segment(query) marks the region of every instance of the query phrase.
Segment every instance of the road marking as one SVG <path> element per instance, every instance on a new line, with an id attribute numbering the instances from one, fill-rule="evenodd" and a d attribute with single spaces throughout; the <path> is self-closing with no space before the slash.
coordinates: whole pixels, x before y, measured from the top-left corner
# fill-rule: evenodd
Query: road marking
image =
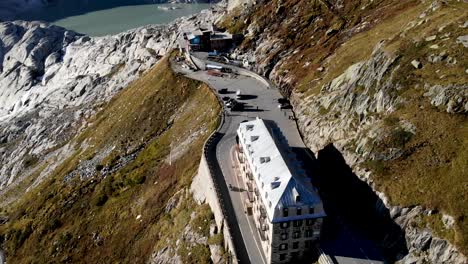
<path id="1" fill-rule="evenodd" d="M 258 241 L 250 223 L 248 216 L 245 213 L 243 214 L 246 219 L 249 226 L 249 228 L 252 234 L 255 241 L 255 244 L 260 253 L 260 255 L 264 263 L 266 263 L 266 261 L 264 258 L 263 251 L 259 246 Z M 233 159 L 233 155 L 234 145 L 229 151 L 232 164 L 236 167 L 236 163 Z M 237 178 L 237 171 L 238 170 L 234 169 L 234 175 L 237 185 L 240 186 L 239 182 Z M 241 202 L 242 204 L 242 197 L 240 193 L 239 194 Z M 243 208 L 243 203 L 242 206 Z M 248 192 L 248 189 L 247 190 Z"/>
<path id="2" fill-rule="evenodd" d="M 233 199 L 231 197 L 231 192 L 229 188 L 228 190 L 228 198 L 231 199 L 232 204 L 233 202 L 233 208 L 234 214 L 236 217 L 237 219 L 236 209 L 235 211 L 234 203 Z M 218 162 L 218 163 L 220 166 L 221 170 L 223 174 L 223 177 L 227 183 L 227 179 L 226 176 L 227 175 L 223 169 L 224 166 L 223 166 L 221 162 Z M 248 257 L 250 262 L 252 263 L 252 262 L 250 258 L 251 254 L 252 255 L 249 251 L 249 249 L 246 245 L 245 247 L 247 252 Z M 239 230 L 240 230 L 243 241 L 245 240 L 246 242 L 244 232 L 243 234 L 242 229 L 239 225 Z M 220 147 L 224 145 L 225 144 L 221 144 L 221 141 L 219 145 L 218 143 L 218 147 Z M 217 154 L 216 157 L 218 160 Z M 244 243 L 245 246 L 245 243 L 245 242 Z"/>

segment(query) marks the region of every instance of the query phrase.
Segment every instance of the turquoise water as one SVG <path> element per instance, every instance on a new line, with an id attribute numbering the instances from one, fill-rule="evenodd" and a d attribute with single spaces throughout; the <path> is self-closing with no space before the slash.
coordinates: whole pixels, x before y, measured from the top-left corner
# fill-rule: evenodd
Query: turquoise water
<path id="1" fill-rule="evenodd" d="M 19 19 L 30 20 L 39 20 L 48 21 L 59 26 L 92 36 L 99 36 L 119 33 L 134 28 L 150 24 L 165 24 L 170 22 L 179 17 L 194 14 L 210 7 L 210 4 L 147 4 L 143 4 L 127 5 L 107 8 L 104 6 L 89 6 L 77 5 L 65 7 L 61 5 L 50 6 L 40 9 L 29 11 L 18 16 Z M 169 10 L 164 10 L 159 7 L 176 7 L 179 9 Z"/>

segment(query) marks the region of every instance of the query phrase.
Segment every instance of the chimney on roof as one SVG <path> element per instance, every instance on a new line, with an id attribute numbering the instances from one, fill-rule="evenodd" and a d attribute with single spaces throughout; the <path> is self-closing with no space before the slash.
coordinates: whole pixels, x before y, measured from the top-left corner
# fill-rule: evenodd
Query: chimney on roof
<path id="1" fill-rule="evenodd" d="M 300 202 L 301 201 L 300 199 L 300 195 L 295 187 L 294 187 L 292 191 L 293 196 L 296 203 Z"/>
<path id="2" fill-rule="evenodd" d="M 271 188 L 272 190 L 278 188 L 281 184 L 281 182 L 279 181 L 274 181 L 276 182 L 271 182 Z"/>

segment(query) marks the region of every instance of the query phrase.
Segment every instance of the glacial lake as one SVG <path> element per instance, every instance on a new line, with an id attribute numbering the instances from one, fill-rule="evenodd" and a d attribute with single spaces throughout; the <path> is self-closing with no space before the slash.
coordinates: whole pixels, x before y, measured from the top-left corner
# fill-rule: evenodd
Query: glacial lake
<path id="1" fill-rule="evenodd" d="M 119 33 L 134 28 L 150 24 L 166 24 L 181 16 L 186 16 L 197 13 L 204 9 L 208 9 L 211 4 L 148 4 L 149 0 L 115 0 L 109 1 L 103 0 L 90 1 L 86 0 L 76 1 L 67 0 L 53 5 L 24 12 L 17 15 L 17 19 L 28 20 L 37 20 L 46 21 L 62 27 L 92 36 L 100 36 Z"/>

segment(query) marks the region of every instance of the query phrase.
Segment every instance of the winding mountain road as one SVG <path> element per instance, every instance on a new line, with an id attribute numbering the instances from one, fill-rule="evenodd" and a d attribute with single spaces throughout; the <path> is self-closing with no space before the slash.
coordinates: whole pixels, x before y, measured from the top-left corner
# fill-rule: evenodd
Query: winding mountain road
<path id="1" fill-rule="evenodd" d="M 290 119 L 293 114 L 291 110 L 283 109 L 279 109 L 277 99 L 282 97 L 277 89 L 271 89 L 262 82 L 254 78 L 242 75 L 238 75 L 232 78 L 226 76 L 218 77 L 209 75 L 204 71 L 186 73 L 187 77 L 199 80 L 209 84 L 217 92 L 223 88 L 228 88 L 228 94 L 221 96 L 227 96 L 235 98 L 237 90 L 241 92 L 245 100 L 238 100 L 245 104 L 245 108 L 241 111 L 231 111 L 225 107 L 225 121 L 219 132 L 222 136 L 216 147 L 216 158 L 221 169 L 222 175 L 226 186 L 232 185 L 232 191 L 227 188 L 227 195 L 231 201 L 235 215 L 248 256 L 245 258 L 238 256 L 242 264 L 248 259 L 250 263 L 266 263 L 266 259 L 261 248 L 259 234 L 255 227 L 254 221 L 252 217 L 245 214 L 242 202 L 246 188 L 236 175 L 235 164 L 235 158 L 233 153 L 233 149 L 236 143 L 236 131 L 240 123 L 245 120 L 251 120 L 258 117 L 267 120 L 272 120 L 280 127 L 288 142 L 292 147 L 305 148 L 297 129 L 294 120 Z"/>
<path id="2" fill-rule="evenodd" d="M 267 82 L 252 77 L 256 73 L 249 72 L 250 76 L 225 74 L 225 76 L 214 76 L 205 71 L 182 71 L 187 77 L 205 82 L 221 96 L 227 96 L 235 98 L 237 90 L 241 92 L 246 100 L 238 100 L 245 104 L 245 108 L 241 111 L 232 111 L 224 106 L 224 112 L 225 117 L 224 123 L 218 132 L 220 138 L 216 146 L 216 151 L 207 159 L 215 159 L 219 171 L 215 177 L 221 187 L 222 198 L 228 211 L 228 218 L 236 217 L 233 219 L 227 219 L 232 231 L 238 259 L 240 263 L 267 263 L 260 244 L 260 237 L 252 217 L 245 214 L 242 201 L 244 199 L 243 194 L 246 190 L 237 174 L 234 147 L 236 143 L 236 132 L 239 125 L 242 121 L 260 118 L 273 121 L 280 129 L 293 151 L 300 157 L 304 157 L 307 150 L 298 131 L 292 110 L 279 108 L 277 100 L 282 97 L 278 90 L 267 86 Z M 348 258 L 344 259 L 339 257 L 334 260 L 340 263 L 382 263 L 364 259 Z M 234 72 L 238 72 L 239 68 L 204 60 L 203 55 L 193 58 L 203 63 L 216 64 L 231 68 Z M 350 250 L 357 251 L 363 251 L 358 246 L 346 243 Z M 219 94 L 219 89 L 228 88 L 228 94 Z M 311 162 L 310 157 L 306 157 L 303 162 Z M 227 187 L 231 185 L 232 189 Z"/>

